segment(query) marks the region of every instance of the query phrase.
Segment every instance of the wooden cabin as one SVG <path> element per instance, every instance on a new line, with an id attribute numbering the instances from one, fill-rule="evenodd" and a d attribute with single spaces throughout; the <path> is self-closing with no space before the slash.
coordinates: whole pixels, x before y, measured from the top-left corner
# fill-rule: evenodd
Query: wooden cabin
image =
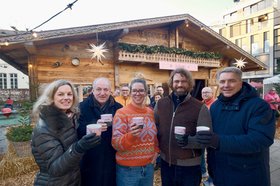
<path id="1" fill-rule="evenodd" d="M 167 93 L 168 89 L 166 83 L 172 70 L 177 67 L 184 67 L 191 71 L 196 83 L 193 93 L 196 97 L 200 97 L 200 90 L 205 86 L 211 86 L 217 90 L 215 79 L 216 72 L 220 68 L 234 65 L 237 59 L 243 59 L 247 62 L 241 70 L 248 71 L 265 69 L 267 66 L 196 19 L 188 14 L 179 15 L 112 23 L 54 30 L 36 32 L 37 37 L 34 37 L 31 32 L 23 32 L 15 34 L 10 34 L 0 37 L 0 58 L 26 74 L 28 74 L 30 79 L 30 94 L 33 101 L 38 95 L 38 87 L 57 79 L 66 79 L 72 81 L 77 87 L 81 99 L 94 79 L 98 77 L 106 77 L 110 79 L 112 83 L 112 90 L 124 83 L 129 83 L 132 78 L 140 74 L 146 79 L 150 89 L 150 93 L 153 93 L 154 87 L 158 85 L 163 85 Z M 101 61 L 97 60 L 93 53 L 88 50 L 95 46 L 99 46 L 103 44 L 107 52 L 103 52 L 104 58 L 101 54 Z"/>

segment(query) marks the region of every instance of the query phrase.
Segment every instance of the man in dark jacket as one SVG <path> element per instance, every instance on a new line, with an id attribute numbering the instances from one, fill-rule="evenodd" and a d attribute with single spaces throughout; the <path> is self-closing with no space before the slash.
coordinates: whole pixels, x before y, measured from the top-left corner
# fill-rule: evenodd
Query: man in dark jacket
<path id="1" fill-rule="evenodd" d="M 242 82 L 242 74 L 241 70 L 235 67 L 227 67 L 220 71 L 217 76 L 219 87 L 221 93 L 217 100 L 211 105 L 210 112 L 212 117 L 213 129 L 213 133 L 204 132 L 199 134 L 200 138 L 205 140 L 203 142 L 213 147 L 208 149 L 208 170 L 210 175 L 213 179 L 215 186 L 235 186 L 239 185 L 250 186 L 270 186 L 269 150 L 269 146 L 273 144 L 274 140 L 275 126 L 275 118 L 272 111 L 267 103 L 257 95 L 256 90 L 247 83 Z M 216 142 L 214 146 L 212 143 L 214 138 Z"/>
<path id="2" fill-rule="evenodd" d="M 112 126 L 108 126 L 107 131 L 101 133 L 101 144 L 93 149 L 87 151 L 83 158 L 81 162 L 81 166 L 82 186 L 112 186 L 116 185 L 116 174 L 115 151 L 111 145 L 112 131 Z M 93 83 L 93 89 L 91 94 L 84 101 L 80 103 L 80 108 L 81 114 L 79 118 L 78 137 L 80 138 L 86 134 L 86 126 L 89 124 L 95 124 L 100 118 L 102 114 L 112 114 L 114 117 L 115 111 L 123 106 L 115 101 L 111 94 L 111 86 L 110 81 L 106 78 L 97 78 Z"/>
<path id="3" fill-rule="evenodd" d="M 212 129 L 210 114 L 207 107 L 200 101 L 192 97 L 190 94 L 194 84 L 190 71 L 180 68 L 174 70 L 171 74 L 169 81 L 169 87 L 173 90 L 170 95 L 160 99 L 155 106 L 155 117 L 158 128 L 158 137 L 160 150 L 161 164 L 161 177 L 163 186 L 199 186 L 201 181 L 201 171 L 200 167 L 201 157 L 201 146 L 196 147 L 196 145 L 191 143 L 190 139 L 196 134 L 196 126 L 206 126 Z M 185 127 L 186 132 L 183 138 L 176 139 L 174 133 L 175 126 L 180 126 Z"/>

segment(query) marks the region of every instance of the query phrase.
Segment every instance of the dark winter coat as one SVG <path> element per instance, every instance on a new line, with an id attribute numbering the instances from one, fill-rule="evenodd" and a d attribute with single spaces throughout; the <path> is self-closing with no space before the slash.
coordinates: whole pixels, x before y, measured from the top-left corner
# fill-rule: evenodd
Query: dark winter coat
<path id="1" fill-rule="evenodd" d="M 112 134 L 112 126 L 109 126 L 106 132 L 102 132 L 101 139 L 101 144 L 96 147 L 92 149 L 87 151 L 84 156 L 81 163 L 82 185 L 85 186 L 114 186 L 116 183 L 116 165 L 115 154 L 116 152 L 113 148 L 111 144 Z M 101 114 L 111 114 L 115 115 L 116 111 L 123 106 L 115 101 L 111 95 L 104 107 L 101 108 L 97 102 L 92 94 L 90 94 L 89 97 L 80 103 L 80 110 L 81 114 L 78 120 L 79 124 L 78 133 L 78 137 L 80 138 L 86 134 L 86 126 L 89 124 L 95 124 L 99 118 Z"/>
<path id="2" fill-rule="evenodd" d="M 211 106 L 210 110 L 213 124 L 213 131 L 218 134 L 220 141 L 218 150 L 208 149 L 208 158 L 209 172 L 214 181 L 215 186 L 270 186 L 269 150 L 269 146 L 274 143 L 275 123 L 275 119 L 272 111 L 267 103 L 259 97 L 255 89 L 246 83 L 243 83 L 242 90 L 230 99 L 224 98 L 221 94 L 218 98 Z"/>
<path id="3" fill-rule="evenodd" d="M 194 98 L 189 94 L 183 97 L 183 99 L 177 103 L 177 99 L 176 101 L 173 93 L 170 95 L 160 99 L 157 103 L 154 111 L 155 113 L 155 118 L 158 129 L 158 136 L 160 151 L 160 155 L 162 159 L 171 164 L 181 166 L 195 166 L 200 165 L 201 159 L 201 148 L 195 148 L 190 144 L 184 149 L 178 146 L 177 142 L 175 138 L 174 130 L 175 126 L 182 126 L 186 127 L 186 135 L 195 135 L 197 126 L 207 126 L 211 129 L 212 127 L 210 114 L 208 109 L 205 104 L 198 100 Z"/>
<path id="4" fill-rule="evenodd" d="M 33 131 L 31 145 L 34 158 L 40 169 L 36 176 L 35 180 L 34 185 L 39 186 L 71 186 L 76 186 L 80 185 L 80 174 L 79 163 L 81 159 L 83 154 L 76 152 L 73 146 L 77 140 L 76 130 L 71 120 L 67 116 L 64 112 L 53 106 L 44 106 L 40 114 L 40 118 L 36 126 Z"/>

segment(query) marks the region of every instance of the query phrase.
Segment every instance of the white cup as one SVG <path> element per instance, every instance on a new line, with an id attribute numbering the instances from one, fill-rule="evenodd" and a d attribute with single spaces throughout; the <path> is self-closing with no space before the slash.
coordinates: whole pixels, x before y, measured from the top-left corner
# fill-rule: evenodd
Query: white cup
<path id="1" fill-rule="evenodd" d="M 203 131 L 210 131 L 210 128 L 206 126 L 197 126 L 196 128 L 196 132 Z"/>
<path id="2" fill-rule="evenodd" d="M 144 126 L 144 117 L 133 117 L 132 119 L 132 123 L 136 123 L 139 127 L 139 128 L 143 128 Z"/>
<path id="3" fill-rule="evenodd" d="M 102 120 L 106 122 L 112 122 L 112 114 L 102 114 L 101 117 Z"/>
<path id="4" fill-rule="evenodd" d="M 102 114 L 101 116 L 101 120 L 105 122 L 106 123 L 108 127 L 112 125 L 112 118 L 113 118 L 112 114 Z"/>
<path id="5" fill-rule="evenodd" d="M 184 135 L 186 132 L 186 127 L 180 126 L 175 126 L 174 133 L 177 134 Z"/>
<path id="6" fill-rule="evenodd" d="M 88 126 L 87 124 L 86 130 L 86 134 L 96 133 L 96 136 L 100 136 L 102 131 L 101 130 L 102 125 L 100 124 L 89 124 Z"/>

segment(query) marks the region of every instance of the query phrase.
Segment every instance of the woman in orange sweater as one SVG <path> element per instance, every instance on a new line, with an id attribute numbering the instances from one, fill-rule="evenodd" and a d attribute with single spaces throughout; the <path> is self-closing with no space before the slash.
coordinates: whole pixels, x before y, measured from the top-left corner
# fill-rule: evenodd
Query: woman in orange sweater
<path id="1" fill-rule="evenodd" d="M 130 85 L 130 89 L 132 101 L 130 104 L 118 110 L 114 116 L 113 125 L 113 129 L 112 146 L 116 149 L 117 175 L 117 186 L 152 186 L 153 184 L 154 164 L 159 152 L 157 136 L 157 130 L 155 124 L 153 110 L 144 104 L 145 98 L 147 94 L 147 85 L 145 79 L 133 79 Z"/>

